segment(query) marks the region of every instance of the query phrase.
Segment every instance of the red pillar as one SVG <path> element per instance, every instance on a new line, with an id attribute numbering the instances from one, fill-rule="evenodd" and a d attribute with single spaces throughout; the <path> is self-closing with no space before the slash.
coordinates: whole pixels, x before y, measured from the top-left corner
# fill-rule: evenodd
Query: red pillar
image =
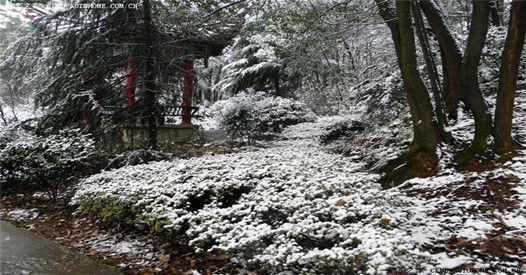
<path id="1" fill-rule="evenodd" d="M 135 102 L 135 92 L 136 70 L 135 57 L 133 54 L 129 54 L 128 59 L 127 75 L 126 90 L 126 101 L 128 106 L 134 104 Z"/>
<path id="2" fill-rule="evenodd" d="M 193 62 L 194 64 L 193 58 L 188 58 L 184 60 L 184 87 L 182 101 L 182 124 L 191 124 L 191 109 L 192 103 L 193 69 Z"/>

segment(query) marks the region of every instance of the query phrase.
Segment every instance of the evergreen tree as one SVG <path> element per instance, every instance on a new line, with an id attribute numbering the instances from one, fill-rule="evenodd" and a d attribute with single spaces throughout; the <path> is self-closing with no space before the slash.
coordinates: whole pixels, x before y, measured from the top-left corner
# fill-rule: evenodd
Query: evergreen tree
<path id="1" fill-rule="evenodd" d="M 225 65 L 222 70 L 222 80 L 215 85 L 219 92 L 225 94 L 232 95 L 247 88 L 251 88 L 257 91 L 272 90 L 275 95 L 282 95 L 280 84 L 280 78 L 284 77 L 282 61 L 276 55 L 274 48 L 265 39 L 265 37 L 258 36 L 254 36 L 249 39 L 242 37 L 237 39 L 229 52 L 225 58 Z"/>

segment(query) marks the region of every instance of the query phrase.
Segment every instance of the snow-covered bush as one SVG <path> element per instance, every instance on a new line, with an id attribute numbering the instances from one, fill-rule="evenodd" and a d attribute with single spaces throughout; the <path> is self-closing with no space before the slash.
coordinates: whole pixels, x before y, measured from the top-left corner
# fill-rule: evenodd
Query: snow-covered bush
<path id="1" fill-rule="evenodd" d="M 353 134 L 361 132 L 365 130 L 367 126 L 366 124 L 358 121 L 353 120 L 349 118 L 341 117 L 341 119 L 336 119 L 325 125 L 320 136 L 321 143 L 326 144 L 332 141 L 336 140 L 340 138 L 349 136 Z"/>
<path id="2" fill-rule="evenodd" d="M 387 125 L 400 118 L 409 114 L 409 110 L 407 103 L 406 94 L 400 77 L 396 73 L 380 79 L 366 81 L 352 88 L 351 92 L 354 96 L 351 99 L 355 106 L 354 114 L 361 114 L 361 119 L 370 124 L 375 125 Z"/>
<path id="3" fill-rule="evenodd" d="M 319 147 L 318 136 L 322 125 L 315 122 L 295 125 L 283 130 L 285 139 L 273 141 L 274 146 L 225 155 L 206 156 L 174 161 L 163 161 L 106 171 L 83 180 L 72 201 L 82 209 L 115 222 L 126 222 L 140 228 L 146 228 L 170 237 L 173 242 L 191 247 L 198 252 L 231 256 L 231 264 L 262 274 L 274 274 L 287 271 L 293 274 L 384 274 L 387 268 L 400 266 L 413 267 L 421 259 L 410 253 L 414 248 L 413 243 L 407 244 L 414 237 L 398 228 L 412 216 L 398 211 L 402 208 L 406 209 L 413 201 L 406 200 L 394 191 L 380 192 L 377 176 L 364 171 L 363 165 L 340 155 L 326 153 Z"/>
<path id="4" fill-rule="evenodd" d="M 160 151 L 153 150 L 137 149 L 139 150 L 126 151 L 116 155 L 112 158 L 108 160 L 108 164 L 106 167 L 107 169 L 118 168 L 126 166 L 130 166 L 135 165 L 146 163 L 153 161 L 167 160 L 171 158 L 171 155 L 164 153 Z"/>
<path id="5" fill-rule="evenodd" d="M 244 139 L 250 141 L 259 134 L 257 127 L 257 116 L 251 98 L 244 95 L 233 97 L 227 100 L 218 101 L 211 107 L 210 112 L 218 122 L 220 127 L 226 131 L 230 138 L 235 139 Z"/>
<path id="6" fill-rule="evenodd" d="M 7 126 L 0 127 L 0 150 L 8 146 L 9 144 L 26 142 L 32 140 L 33 136 L 32 131 L 24 129 L 30 128 L 25 125 L 20 123 L 14 123 Z"/>
<path id="7" fill-rule="evenodd" d="M 10 184 L 14 184 L 18 183 L 39 185 L 45 188 L 49 188 L 54 189 L 87 168 L 89 159 L 95 156 L 95 150 L 94 141 L 90 135 L 86 135 L 77 129 L 71 129 L 69 130 L 63 130 L 56 134 L 43 137 L 35 137 L 34 139 L 23 142 L 12 141 L 7 143 L 0 150 L 0 167 L 2 167 L 0 174 L 1 180 Z"/>
<path id="8" fill-rule="evenodd" d="M 231 138 L 238 139 L 252 140 L 255 138 L 269 135 L 280 132 L 284 127 L 300 123 L 314 120 L 315 116 L 303 103 L 287 98 L 269 96 L 261 92 L 250 94 L 242 93 L 228 99 L 216 102 L 213 106 L 210 107 L 209 114 L 215 117 L 221 127 L 227 131 Z"/>
<path id="9" fill-rule="evenodd" d="M 329 147 L 332 151 L 341 152 L 347 155 L 357 154 L 358 150 L 364 160 L 374 167 L 385 161 L 398 156 L 405 147 L 391 146 L 395 144 L 405 144 L 412 136 L 409 108 L 403 84 L 398 72 L 394 72 L 371 79 L 352 87 L 350 100 L 353 107 L 350 113 L 339 117 L 335 116 L 328 120 L 320 136 L 320 140 L 323 144 L 336 139 L 340 136 L 350 137 L 344 141 L 331 143 Z M 363 129 L 363 131 L 349 131 L 350 129 Z M 359 127 L 361 123 L 369 127 Z"/>

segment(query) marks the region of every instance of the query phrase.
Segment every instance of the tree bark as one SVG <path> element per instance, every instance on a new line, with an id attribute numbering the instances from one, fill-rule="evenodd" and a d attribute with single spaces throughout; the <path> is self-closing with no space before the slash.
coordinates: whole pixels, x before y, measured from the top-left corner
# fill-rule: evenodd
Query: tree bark
<path id="1" fill-rule="evenodd" d="M 433 152 L 438 144 L 439 138 L 436 122 L 433 117 L 433 110 L 430 98 L 426 87 L 418 71 L 416 55 L 415 42 L 411 19 L 410 6 L 411 2 L 407 1 L 396 1 L 396 11 L 398 18 L 398 23 L 400 35 L 400 61 L 402 77 L 408 88 L 408 93 L 409 103 L 412 115 L 415 140 L 415 144 L 418 149 L 423 149 L 424 151 Z"/>
<path id="2" fill-rule="evenodd" d="M 143 41 L 145 49 L 145 77 L 144 81 L 145 97 L 145 103 L 148 125 L 148 144 L 150 149 L 157 149 L 157 118 L 156 105 L 155 82 L 155 70 L 153 64 L 153 36 L 152 38 L 153 28 L 151 18 L 151 6 L 149 0 L 143 0 L 143 18 L 144 22 L 143 35 Z"/>
<path id="3" fill-rule="evenodd" d="M 435 113 L 441 137 L 444 140 L 449 139 L 444 127 L 447 126 L 447 120 L 445 117 L 443 109 L 443 103 L 440 90 L 440 82 L 438 73 L 429 42 L 421 12 L 419 5 L 419 2 L 413 2 L 411 6 L 412 11 L 415 22 L 415 28 L 421 47 L 426 66 L 426 68 L 432 91 L 435 103 Z"/>
<path id="4" fill-rule="evenodd" d="M 513 150 L 512 133 L 512 125 L 513 111 L 518 74 L 520 60 L 525 41 L 526 25 L 526 1 L 514 0 L 511 5 L 510 16 L 505 44 L 502 56 L 500 71 L 500 76 L 497 95 L 497 103 L 495 113 L 494 129 L 493 133 L 495 140 L 495 150 L 499 153 L 505 153 Z"/>
<path id="5" fill-rule="evenodd" d="M 433 118 L 432 106 L 428 92 L 418 72 L 416 60 L 414 36 L 410 14 L 410 2 L 406 1 L 397 1 L 396 6 L 396 12 L 391 7 L 389 1 L 381 0 L 375 0 L 379 9 L 380 14 L 391 31 L 399 66 L 401 70 L 404 83 L 410 108 L 413 127 L 413 145 L 417 151 L 425 151 L 433 154 L 439 141 L 439 137 L 436 123 Z"/>
<path id="6" fill-rule="evenodd" d="M 433 33 L 439 44 L 442 62 L 443 80 L 442 90 L 445 108 L 449 118 L 456 119 L 458 104 L 461 98 L 461 75 L 460 71 L 462 62 L 462 56 L 461 51 L 445 22 L 443 17 L 439 9 L 433 1 L 421 1 L 420 6 L 426 17 Z"/>
<path id="7" fill-rule="evenodd" d="M 475 122 L 475 135 L 471 147 L 473 153 L 482 153 L 485 149 L 487 145 L 487 141 L 492 129 L 492 120 L 486 103 L 479 88 L 478 75 L 478 68 L 483 48 L 485 44 L 489 23 L 489 1 L 472 0 L 473 9 L 469 33 L 466 47 L 462 63 L 462 72 L 461 70 L 463 92 L 462 97 L 467 106 L 472 112 Z"/>

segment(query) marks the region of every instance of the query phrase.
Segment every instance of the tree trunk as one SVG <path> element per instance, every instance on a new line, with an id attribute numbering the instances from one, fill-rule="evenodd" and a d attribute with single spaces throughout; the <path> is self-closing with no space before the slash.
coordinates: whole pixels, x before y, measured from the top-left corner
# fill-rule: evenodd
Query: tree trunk
<path id="1" fill-rule="evenodd" d="M 148 125 L 148 144 L 150 149 L 157 149 L 157 118 L 156 105 L 155 82 L 155 70 L 153 64 L 153 36 L 152 38 L 153 28 L 151 18 L 151 8 L 149 0 L 143 0 L 143 17 L 144 15 L 143 41 L 145 49 L 145 77 L 144 81 L 145 97 L 145 103 Z"/>
<path id="2" fill-rule="evenodd" d="M 439 9 L 433 1 L 421 1 L 420 6 L 426 17 L 434 35 L 438 42 L 441 54 L 443 75 L 443 81 L 442 90 L 445 108 L 450 118 L 455 119 L 457 118 L 457 113 L 458 103 L 461 98 L 461 75 L 460 70 L 462 62 L 462 55 L 460 49 L 447 26 Z"/>
<path id="3" fill-rule="evenodd" d="M 410 2 L 404 1 L 397 2 L 397 6 L 396 13 L 391 7 L 389 1 L 381 0 L 375 0 L 378 6 L 380 14 L 391 31 L 391 35 L 393 40 L 399 66 L 401 70 L 405 88 L 410 108 L 414 132 L 413 139 L 413 144 L 416 150 L 422 150 L 434 154 L 435 149 L 439 141 L 438 133 L 434 119 L 433 121 L 432 105 L 426 88 L 417 70 L 415 48 L 414 36 L 411 24 L 410 13 Z"/>
<path id="4" fill-rule="evenodd" d="M 417 148 L 433 153 L 439 141 L 436 123 L 433 117 L 432 104 L 427 90 L 418 72 L 414 36 L 411 19 L 410 6 L 411 2 L 407 1 L 396 1 L 396 12 L 398 17 L 398 21 L 400 37 L 400 61 L 402 77 L 408 88 L 408 93 L 409 103 L 412 115 L 414 134 L 414 141 Z"/>
<path id="5" fill-rule="evenodd" d="M 438 126 L 442 139 L 445 140 L 449 139 L 448 135 L 445 130 L 445 126 L 447 126 L 447 120 L 445 117 L 443 109 L 443 104 L 440 89 L 440 84 L 438 72 L 436 67 L 436 63 L 433 56 L 426 31 L 421 12 L 418 2 L 413 2 L 411 6 L 412 11 L 415 22 L 415 27 L 416 31 L 421 47 L 426 65 L 426 69 L 428 74 L 435 103 L 435 113 L 437 120 Z"/>
<path id="6" fill-rule="evenodd" d="M 276 96 L 283 97 L 282 90 L 281 91 L 279 76 L 277 78 L 273 80 L 274 90 L 275 88 L 275 94 Z"/>
<path id="7" fill-rule="evenodd" d="M 417 70 L 415 46 L 414 36 L 411 24 L 410 1 L 396 1 L 396 12 L 392 7 L 391 2 L 384 0 L 375 0 L 381 16 L 386 23 L 390 30 L 394 44 L 397 57 L 398 65 L 401 70 L 404 86 L 409 104 L 413 128 L 413 139 L 412 148 L 404 154 L 397 158 L 388 162 L 380 170 L 387 172 L 381 180 L 383 188 L 388 188 L 401 183 L 406 180 L 414 177 L 425 176 L 433 173 L 433 169 L 439 163 L 436 154 L 436 147 L 440 139 L 436 123 L 433 119 L 433 113 L 432 106 L 428 92 Z"/>
<path id="8" fill-rule="evenodd" d="M 513 150 L 512 135 L 512 123 L 515 94 L 517 87 L 518 70 L 522 52 L 525 41 L 526 25 L 526 1 L 514 0 L 511 5 L 510 16 L 505 44 L 502 56 L 500 71 L 500 76 L 497 95 L 497 103 L 495 113 L 494 129 L 493 133 L 495 140 L 495 148 L 498 153 L 505 153 Z"/>
<path id="9" fill-rule="evenodd" d="M 487 139 L 491 133 L 492 125 L 492 120 L 486 103 L 479 88 L 478 77 L 478 68 L 483 47 L 484 47 L 489 23 L 489 1 L 484 1 L 472 0 L 473 9 L 469 33 L 466 47 L 462 63 L 462 80 L 463 92 L 462 97 L 467 106 L 472 112 L 475 122 L 475 135 L 471 147 L 473 153 L 482 153 L 485 149 L 487 145 Z"/>

